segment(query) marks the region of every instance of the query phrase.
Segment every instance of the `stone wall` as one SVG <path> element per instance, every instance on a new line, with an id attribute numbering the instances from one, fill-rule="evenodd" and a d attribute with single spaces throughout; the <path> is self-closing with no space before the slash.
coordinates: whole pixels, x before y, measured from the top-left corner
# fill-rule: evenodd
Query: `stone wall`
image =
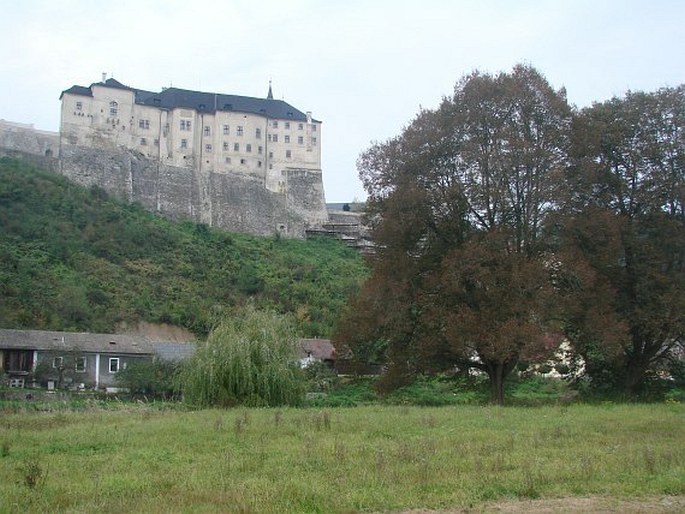
<path id="1" fill-rule="evenodd" d="M 266 190 L 263 180 L 241 174 L 221 173 L 171 166 L 148 159 L 141 154 L 122 148 L 99 149 L 71 144 L 63 140 L 60 149 L 59 134 L 36 131 L 30 127 L 0 122 L 0 154 L 27 159 L 42 167 L 62 174 L 80 185 L 101 187 L 112 195 L 130 202 L 138 202 L 147 209 L 175 220 L 189 219 L 230 231 L 260 235 L 271 235 L 279 233 L 288 237 L 303 238 L 306 229 L 319 226 L 327 220 L 321 172 L 306 170 L 285 170 L 286 187 L 284 192 L 278 193 Z"/>

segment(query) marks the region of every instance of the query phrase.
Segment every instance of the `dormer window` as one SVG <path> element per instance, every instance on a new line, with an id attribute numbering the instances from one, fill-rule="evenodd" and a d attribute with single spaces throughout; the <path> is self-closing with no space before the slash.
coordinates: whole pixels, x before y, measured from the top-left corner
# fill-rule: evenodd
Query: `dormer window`
<path id="1" fill-rule="evenodd" d="M 118 103 L 115 101 L 111 101 L 109 104 L 110 112 L 110 116 L 118 116 Z"/>

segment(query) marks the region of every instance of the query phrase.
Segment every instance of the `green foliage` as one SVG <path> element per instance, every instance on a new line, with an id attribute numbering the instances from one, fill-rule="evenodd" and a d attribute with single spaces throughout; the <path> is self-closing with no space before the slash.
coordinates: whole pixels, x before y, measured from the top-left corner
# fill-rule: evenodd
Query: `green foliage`
<path id="1" fill-rule="evenodd" d="M 298 313 L 298 328 L 303 335 L 327 337 L 348 296 L 356 291 L 367 272 L 359 253 L 332 239 L 296 240 L 267 238 L 229 233 L 191 222 L 176 223 L 144 211 L 140 206 L 127 204 L 112 199 L 100 188 L 85 189 L 58 175 L 40 171 L 20 161 L 2 158 L 0 162 L 0 287 L 0 327 L 106 332 L 114 332 L 118 323 L 143 321 L 168 323 L 185 327 L 199 336 L 206 336 L 216 320 L 233 307 L 252 301 L 257 307 L 269 307 L 281 313 Z"/>
<path id="2" fill-rule="evenodd" d="M 127 368 L 121 370 L 117 373 L 116 380 L 122 387 L 127 389 L 131 394 L 144 396 L 148 398 L 170 399 L 174 398 L 178 390 L 177 377 L 182 368 L 182 364 L 176 361 L 157 360 L 150 362 L 146 361 L 134 362 L 130 364 Z"/>
<path id="3" fill-rule="evenodd" d="M 210 334 L 206 343 L 201 344 L 182 372 L 181 381 L 184 397 L 190 404 L 201 406 L 220 406 L 224 407 L 236 405 L 259 406 L 295 405 L 301 403 L 304 391 L 304 376 L 298 365 L 298 342 L 293 324 L 288 318 L 268 311 L 258 311 L 251 305 L 237 315 L 222 321 Z"/>

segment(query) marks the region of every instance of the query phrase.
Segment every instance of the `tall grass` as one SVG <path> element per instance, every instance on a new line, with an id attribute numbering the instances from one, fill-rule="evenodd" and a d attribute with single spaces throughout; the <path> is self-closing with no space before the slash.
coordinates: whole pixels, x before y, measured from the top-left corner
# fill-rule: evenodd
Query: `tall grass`
<path id="1" fill-rule="evenodd" d="M 0 512 L 94 512 L 180 512 L 325 513 L 396 511 L 411 509 L 458 509 L 498 500 L 597 495 L 625 498 L 685 494 L 685 406 L 676 404 L 504 408 L 473 406 L 438 407 L 372 406 L 349 409 L 245 409 L 163 412 L 132 406 L 128 411 L 5 415 L 0 422 L 0 442 L 6 449 L 0 458 Z"/>

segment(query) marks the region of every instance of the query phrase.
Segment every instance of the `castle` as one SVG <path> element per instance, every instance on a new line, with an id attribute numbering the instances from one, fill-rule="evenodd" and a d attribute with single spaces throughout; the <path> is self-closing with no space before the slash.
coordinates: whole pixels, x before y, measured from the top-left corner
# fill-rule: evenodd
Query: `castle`
<path id="1" fill-rule="evenodd" d="M 0 121 L 0 154 L 28 158 L 85 186 L 99 186 L 112 194 L 174 219 L 187 219 L 232 231 L 263 235 L 278 233 L 291 237 L 304 237 L 307 232 L 321 230 L 328 222 L 324 196 L 321 166 L 321 122 L 283 101 L 274 99 L 270 86 L 266 99 L 168 88 L 158 92 L 139 90 L 103 76 L 103 80 L 87 86 L 73 86 L 60 94 L 62 106 L 59 134 L 35 130 L 30 126 Z"/>
<path id="2" fill-rule="evenodd" d="M 258 179 L 268 191 L 282 192 L 286 191 L 285 170 L 292 169 L 321 174 L 321 157 L 320 146 L 321 122 L 312 119 L 311 112 L 304 113 L 283 101 L 274 99 L 270 88 L 266 99 L 167 88 L 158 93 L 134 89 L 124 85 L 112 78 L 103 77 L 103 81 L 86 87 L 74 86 L 62 92 L 60 98 L 62 102 L 60 131 L 62 144 L 104 149 L 122 147 L 139 153 L 148 158 L 168 165 L 219 173 L 236 173 Z"/>

